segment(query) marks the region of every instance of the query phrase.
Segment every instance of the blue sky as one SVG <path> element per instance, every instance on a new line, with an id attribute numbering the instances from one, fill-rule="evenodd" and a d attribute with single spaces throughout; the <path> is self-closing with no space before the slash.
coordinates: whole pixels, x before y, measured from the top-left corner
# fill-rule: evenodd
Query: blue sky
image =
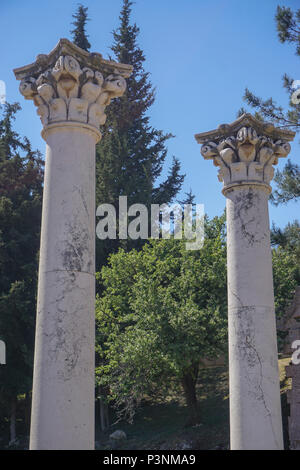
<path id="1" fill-rule="evenodd" d="M 282 87 L 282 74 L 287 73 L 295 79 L 300 79 L 299 60 L 292 46 L 279 43 L 274 18 L 278 0 L 136 0 L 132 17 L 140 28 L 139 43 L 146 56 L 145 69 L 151 73 L 151 80 L 156 89 L 156 101 L 150 111 L 152 125 L 176 136 L 168 142 L 169 153 L 166 168 L 175 154 L 180 160 L 186 177 L 183 191 L 193 190 L 196 196 L 196 202 L 205 204 L 206 212 L 211 216 L 220 215 L 225 207 L 225 199 L 221 192 L 222 185 L 217 179 L 217 170 L 210 161 L 205 161 L 200 154 L 200 147 L 194 139 L 194 134 L 214 129 L 220 124 L 235 121 L 237 110 L 243 105 L 242 98 L 245 87 L 265 98 L 272 97 L 283 106 L 287 105 L 288 97 Z M 70 38 L 72 15 L 76 10 L 78 1 L 64 0 L 39 1 L 35 0 L 0 0 L 0 32 L 1 58 L 0 79 L 5 81 L 7 89 L 7 101 L 12 102 L 19 101 L 23 110 L 18 113 L 15 127 L 20 134 L 28 137 L 34 146 L 44 153 L 45 144 L 40 136 L 41 124 L 32 101 L 25 101 L 18 91 L 19 84 L 13 74 L 12 69 L 33 62 L 37 54 L 50 52 L 61 37 Z M 92 51 L 99 52 L 107 58 L 112 40 L 112 30 L 118 27 L 122 0 L 82 0 L 89 12 L 88 33 Z M 281 226 L 299 217 L 300 202 L 292 202 L 287 205 L 276 208 L 270 205 L 270 219 Z M 299 151 L 299 136 L 295 138 L 290 158 L 300 164 Z M 288 6 L 294 10 L 299 8 L 299 0 L 286 0 L 279 5 Z M 282 158 L 277 168 L 282 168 L 285 162 Z"/>

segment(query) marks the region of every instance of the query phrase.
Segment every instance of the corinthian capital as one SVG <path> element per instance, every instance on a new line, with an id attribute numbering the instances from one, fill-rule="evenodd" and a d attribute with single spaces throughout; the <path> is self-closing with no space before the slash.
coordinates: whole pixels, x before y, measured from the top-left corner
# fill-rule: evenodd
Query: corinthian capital
<path id="1" fill-rule="evenodd" d="M 278 164 L 278 158 L 287 156 L 290 151 L 290 146 L 289 141 L 293 140 L 295 133 L 291 131 L 275 128 L 272 124 L 263 122 L 255 118 L 249 114 L 244 114 L 231 124 L 225 124 L 221 125 L 215 130 L 195 135 L 197 142 L 202 144 L 201 151 L 202 156 L 206 159 L 212 159 L 214 164 L 219 167 L 218 179 L 224 183 L 224 189 L 233 185 L 260 183 L 268 186 L 273 177 L 274 173 L 273 165 Z"/>
<path id="2" fill-rule="evenodd" d="M 126 79 L 131 75 L 132 67 L 128 65 L 117 63 L 113 61 L 104 60 L 100 54 L 86 52 L 66 39 L 61 39 L 55 48 L 47 55 L 38 55 L 34 63 L 14 70 L 16 78 L 21 81 L 20 86 L 20 91 L 26 99 L 31 99 L 37 107 L 37 112 L 40 116 L 43 125 L 66 121 L 85 123 L 97 128 L 105 123 L 106 118 L 105 109 L 112 99 L 122 95 L 126 89 Z"/>

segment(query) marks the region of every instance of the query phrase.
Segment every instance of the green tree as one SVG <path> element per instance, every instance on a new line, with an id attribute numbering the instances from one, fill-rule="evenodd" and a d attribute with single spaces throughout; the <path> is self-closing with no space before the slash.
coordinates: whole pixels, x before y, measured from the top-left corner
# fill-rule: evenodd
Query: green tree
<path id="1" fill-rule="evenodd" d="M 300 225 L 297 220 L 292 223 L 287 224 L 285 228 L 281 229 L 273 225 L 271 232 L 271 242 L 273 246 L 272 254 L 273 256 L 273 273 L 274 281 L 275 303 L 275 307 L 277 319 L 280 320 L 284 314 L 287 307 L 293 297 L 296 286 L 300 284 Z"/>
<path id="2" fill-rule="evenodd" d="M 292 299 L 295 291 L 295 289 L 300 282 L 300 274 L 299 261 L 295 253 L 280 246 L 272 250 L 273 266 L 274 292 L 275 294 L 275 305 L 276 317 L 279 321 L 283 316 L 288 305 Z"/>
<path id="3" fill-rule="evenodd" d="M 282 7 L 278 6 L 277 9 L 276 16 L 277 28 L 279 40 L 283 43 L 287 42 L 296 44 L 296 54 L 300 57 L 300 8 L 296 12 L 292 12 L 290 8 Z"/>
<path id="4" fill-rule="evenodd" d="M 283 85 L 290 98 L 289 103 L 289 108 L 286 110 L 275 102 L 273 98 L 263 99 L 257 96 L 246 87 L 243 99 L 248 105 L 256 110 L 256 117 L 272 122 L 278 126 L 299 132 L 300 130 L 300 103 L 299 94 L 295 97 L 295 89 L 293 85 L 294 80 L 286 74 L 283 75 Z M 300 166 L 288 160 L 287 164 L 282 171 L 276 171 L 274 180 L 277 184 L 277 189 L 273 194 L 271 200 L 276 205 L 287 202 L 292 199 L 297 200 L 300 196 Z M 296 45 L 296 54 L 300 56 L 300 9 L 293 13 L 290 8 L 278 6 L 275 17 L 279 41 L 283 43 L 288 42 Z M 244 111 L 243 107 L 239 112 L 239 114 Z"/>
<path id="5" fill-rule="evenodd" d="M 216 358 L 226 351 L 226 317 L 227 307 L 226 284 L 226 255 L 224 221 L 224 216 L 206 222 L 206 236 L 202 250 L 186 251 L 185 241 L 172 239 L 166 240 L 153 240 L 145 245 L 141 251 L 132 250 L 128 253 L 122 250 L 110 256 L 109 266 L 103 267 L 100 277 L 105 287 L 103 295 L 97 297 L 96 306 L 97 340 L 97 351 L 102 360 L 101 365 L 97 369 L 97 380 L 103 386 L 109 388 L 110 398 L 118 409 L 121 416 L 125 415 L 129 420 L 144 397 L 165 397 L 173 384 L 178 389 L 181 385 L 188 411 L 188 424 L 194 424 L 200 421 L 196 390 L 200 361 L 204 358 Z"/>
<path id="6" fill-rule="evenodd" d="M 192 191 L 192 189 L 191 189 L 187 192 L 185 192 L 185 196 L 183 200 L 178 200 L 178 203 L 183 206 L 187 204 L 191 204 L 193 207 L 195 203 L 195 196 Z"/>
<path id="7" fill-rule="evenodd" d="M 148 112 L 155 99 L 155 93 L 149 79 L 149 73 L 145 72 L 144 67 L 145 56 L 137 43 L 139 28 L 130 22 L 131 9 L 132 1 L 124 0 L 120 18 L 120 26 L 113 34 L 114 41 L 111 49 L 113 53 L 113 59 L 119 62 L 133 65 L 133 73 L 127 81 L 127 90 L 121 98 L 113 101 L 107 109 L 107 120 L 103 130 L 103 139 L 97 147 L 96 166 L 97 170 L 96 195 L 97 205 L 104 203 L 112 203 L 118 211 L 118 196 L 128 196 L 128 205 L 135 203 L 145 204 L 149 208 L 152 203 L 168 203 L 173 200 L 180 189 L 184 178 L 180 173 L 180 165 L 177 159 L 173 157 L 173 163 L 165 180 L 156 183 L 162 172 L 167 153 L 166 142 L 173 135 L 164 133 L 151 126 Z M 109 253 L 116 251 L 120 245 L 120 241 L 112 240 L 97 242 L 97 268 L 103 265 Z M 126 249 L 141 246 L 141 242 L 123 240 L 121 246 Z"/>
<path id="8" fill-rule="evenodd" d="M 272 195 L 271 200 L 275 205 L 285 204 L 291 200 L 298 200 L 300 196 L 300 166 L 294 163 L 289 159 L 282 171 L 276 171 L 274 179 L 277 184 L 276 188 Z"/>
<path id="9" fill-rule="evenodd" d="M 39 153 L 33 151 L 27 138 L 22 139 L 13 129 L 12 125 L 16 113 L 20 108 L 18 104 L 5 104 L 0 121 L 0 339 L 5 342 L 7 352 L 6 365 L 0 366 L 0 401 L 4 403 L 8 414 L 6 416 L 11 418 L 11 440 L 15 438 L 15 424 L 17 400 L 17 395 L 31 392 L 36 300 L 37 272 L 41 211 L 43 164 Z"/>
<path id="10" fill-rule="evenodd" d="M 289 223 L 283 230 L 277 227 L 273 224 L 271 232 L 271 244 L 274 246 L 279 246 L 292 252 L 296 255 L 298 259 L 300 265 L 300 224 L 298 220 L 293 221 L 295 222 Z"/>
<path id="11" fill-rule="evenodd" d="M 76 13 L 72 16 L 75 20 L 72 24 L 74 25 L 74 29 L 70 31 L 72 35 L 73 42 L 79 47 L 89 52 L 91 46 L 88 40 L 88 36 L 86 32 L 86 24 L 89 19 L 87 13 L 88 7 L 84 7 L 81 3 L 77 9 Z"/>

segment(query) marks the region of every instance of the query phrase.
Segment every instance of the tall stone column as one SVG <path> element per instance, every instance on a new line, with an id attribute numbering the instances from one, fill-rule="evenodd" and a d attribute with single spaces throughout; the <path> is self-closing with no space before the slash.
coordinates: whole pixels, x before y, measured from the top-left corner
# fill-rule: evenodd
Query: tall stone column
<path id="1" fill-rule="evenodd" d="M 105 122 L 104 110 L 112 98 L 123 95 L 126 87 L 125 78 L 131 75 L 131 66 L 104 60 L 100 54 L 90 54 L 62 38 L 50 55 L 39 55 L 33 64 L 14 70 L 16 78 L 21 81 L 20 91 L 26 99 L 32 99 L 43 124 L 42 135 L 46 142 L 46 156 L 39 271 L 37 317 L 35 348 L 30 449 L 94 449 L 94 365 L 95 343 L 94 337 L 95 259 L 95 144 L 102 138 L 98 127 Z"/>
<path id="2" fill-rule="evenodd" d="M 270 182 L 274 174 L 273 165 L 277 164 L 279 157 L 285 157 L 290 151 L 289 141 L 293 140 L 295 133 L 277 128 L 270 124 L 262 123 L 247 113 L 229 125 L 222 125 L 216 130 L 195 135 L 197 142 L 202 144 L 201 153 L 205 159 L 212 159 L 214 164 L 220 168 L 218 178 L 224 183 L 223 192 L 227 199 L 227 251 L 228 297 L 229 359 L 230 391 L 230 423 L 231 449 L 236 450 L 283 449 L 282 425 L 274 301 L 268 206 L 268 199 L 271 192 Z"/>

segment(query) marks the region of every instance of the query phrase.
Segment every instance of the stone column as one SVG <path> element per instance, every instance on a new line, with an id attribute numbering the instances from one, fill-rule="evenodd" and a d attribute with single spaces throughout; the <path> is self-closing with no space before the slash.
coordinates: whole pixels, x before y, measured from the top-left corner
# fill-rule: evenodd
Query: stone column
<path id="1" fill-rule="evenodd" d="M 43 125 L 42 135 L 46 142 L 46 156 L 39 272 L 38 295 L 30 445 L 30 449 L 94 449 L 94 366 L 95 344 L 94 336 L 95 260 L 95 144 L 102 138 L 98 127 L 106 121 L 104 111 L 111 99 L 124 93 L 126 86 L 125 78 L 131 75 L 131 66 L 103 60 L 101 54 L 90 54 L 65 39 L 61 39 L 55 49 L 48 55 L 39 55 L 33 64 L 14 70 L 17 79 L 21 80 L 20 89 L 25 98 L 33 100 Z"/>
<path id="2" fill-rule="evenodd" d="M 270 182 L 274 174 L 273 165 L 278 163 L 278 158 L 287 156 L 290 150 L 289 141 L 293 140 L 294 132 L 275 128 L 270 124 L 262 123 L 247 113 L 231 124 L 219 126 L 217 130 L 195 135 L 197 142 L 202 144 L 201 153 L 205 159 L 212 159 L 214 164 L 220 167 L 218 179 L 224 183 L 223 192 L 227 199 L 227 249 L 228 295 L 229 361 L 230 389 L 230 423 L 231 449 L 236 450 L 283 449 L 282 425 L 274 301 L 268 206 L 268 198 L 271 191 Z"/>

